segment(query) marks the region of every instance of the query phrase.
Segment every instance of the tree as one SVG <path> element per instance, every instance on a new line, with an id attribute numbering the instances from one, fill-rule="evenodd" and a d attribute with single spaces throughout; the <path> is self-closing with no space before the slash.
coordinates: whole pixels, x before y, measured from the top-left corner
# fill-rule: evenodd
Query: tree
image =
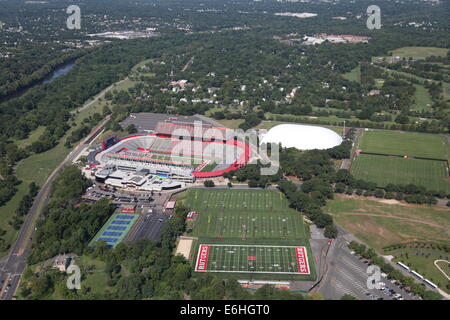
<path id="1" fill-rule="evenodd" d="M 127 128 L 128 129 L 126 129 L 129 134 L 133 134 L 138 132 L 138 131 L 134 124 L 130 124 Z"/>
<path id="2" fill-rule="evenodd" d="M 328 225 L 325 227 L 324 236 L 331 239 L 332 238 L 336 238 L 338 234 L 338 231 L 335 225 L 333 224 L 329 225 Z"/>
<path id="3" fill-rule="evenodd" d="M 211 180 L 205 180 L 204 182 L 204 186 L 207 187 L 214 187 L 215 185 L 215 183 Z"/>

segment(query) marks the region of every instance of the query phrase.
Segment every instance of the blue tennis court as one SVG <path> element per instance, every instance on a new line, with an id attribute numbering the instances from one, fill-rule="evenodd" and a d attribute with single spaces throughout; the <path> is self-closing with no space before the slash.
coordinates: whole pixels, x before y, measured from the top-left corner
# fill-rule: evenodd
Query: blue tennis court
<path id="1" fill-rule="evenodd" d="M 108 243 L 114 243 L 118 241 L 118 238 L 106 238 L 102 237 L 97 240 L 99 240 L 104 241 Z"/>
<path id="2" fill-rule="evenodd" d="M 116 218 L 119 219 L 132 219 L 136 218 L 134 216 L 126 215 L 117 215 Z"/>
<path id="3" fill-rule="evenodd" d="M 101 229 L 97 233 L 91 241 L 89 246 L 94 246 L 100 240 L 107 242 L 108 246 L 112 248 L 124 240 L 128 233 L 135 223 L 139 216 L 138 214 L 113 214 L 105 223 Z"/>
<path id="4" fill-rule="evenodd" d="M 119 220 L 115 220 L 110 223 L 112 224 L 123 224 L 121 225 L 126 224 L 126 225 L 130 224 L 130 221 Z"/>
<path id="5" fill-rule="evenodd" d="M 105 232 L 101 235 L 105 236 L 120 237 L 122 234 L 122 232 L 115 232 L 107 231 Z"/>
<path id="6" fill-rule="evenodd" d="M 110 226 L 106 228 L 108 229 L 107 230 L 123 231 L 127 229 L 127 227 L 125 226 Z"/>

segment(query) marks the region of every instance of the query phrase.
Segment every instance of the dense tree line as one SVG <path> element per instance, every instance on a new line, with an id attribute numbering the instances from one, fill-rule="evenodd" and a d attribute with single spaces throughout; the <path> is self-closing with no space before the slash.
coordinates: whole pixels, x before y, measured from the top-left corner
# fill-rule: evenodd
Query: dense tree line
<path id="1" fill-rule="evenodd" d="M 81 255 L 86 249 L 88 243 L 113 212 L 114 208 L 110 204 L 108 199 L 101 199 L 97 202 L 93 204 L 82 203 L 77 206 L 75 205 L 81 195 L 90 184 L 87 179 L 83 176 L 77 167 L 73 166 L 68 166 L 61 173 L 52 186 L 52 192 L 50 202 L 43 212 L 44 219 L 38 221 L 36 234 L 33 240 L 32 249 L 28 261 L 31 264 L 48 259 L 60 253 L 69 252 L 74 252 Z"/>

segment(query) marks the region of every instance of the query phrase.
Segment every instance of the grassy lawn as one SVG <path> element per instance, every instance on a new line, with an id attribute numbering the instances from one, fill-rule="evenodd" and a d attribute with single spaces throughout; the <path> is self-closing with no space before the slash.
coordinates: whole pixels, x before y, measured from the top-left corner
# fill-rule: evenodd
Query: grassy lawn
<path id="1" fill-rule="evenodd" d="M 449 281 L 439 269 L 435 266 L 434 261 L 439 259 L 448 260 L 450 259 L 450 254 L 438 249 L 417 247 L 413 246 L 406 246 L 403 248 L 391 250 L 386 250 L 387 254 L 395 256 L 394 261 L 400 261 L 435 284 L 448 293 L 450 292 L 446 287 Z M 439 265 L 447 275 L 450 275 L 450 268 L 448 263 L 441 262 Z"/>
<path id="2" fill-rule="evenodd" d="M 82 270 L 86 270 L 87 267 L 90 267 L 91 271 L 83 273 L 81 284 L 82 288 L 85 287 L 89 287 L 93 293 L 97 293 L 100 294 L 111 289 L 107 285 L 107 274 L 104 272 L 106 263 L 100 260 L 97 260 L 87 256 L 83 255 L 76 259 L 76 263 L 80 268 Z"/>
<path id="3" fill-rule="evenodd" d="M 351 71 L 344 74 L 343 75 L 344 78 L 350 81 L 352 81 L 360 83 L 361 76 L 360 65 L 359 65 L 352 70 Z"/>
<path id="4" fill-rule="evenodd" d="M 14 141 L 18 147 L 23 148 L 24 148 L 30 145 L 34 142 L 38 140 L 38 139 L 44 132 L 46 127 L 44 126 L 39 126 L 39 127 L 31 132 L 27 138 L 20 140 L 16 140 Z"/>
<path id="5" fill-rule="evenodd" d="M 406 159 L 398 157 L 381 156 L 375 155 L 360 154 L 354 161 L 352 165 L 351 171 L 355 178 L 377 183 L 378 186 L 383 187 L 390 183 L 395 184 L 413 184 L 423 186 L 429 190 L 450 192 L 450 185 L 448 182 L 448 170 L 445 161 L 440 161 L 413 159 Z"/>
<path id="6" fill-rule="evenodd" d="M 358 148 L 366 152 L 400 155 L 405 155 L 419 157 L 442 159 L 447 159 L 448 149 L 446 141 L 441 137 L 434 135 L 415 133 L 387 131 L 365 131 L 362 136 L 359 143 Z"/>
<path id="7" fill-rule="evenodd" d="M 372 200 L 349 198 L 338 195 L 334 200 L 328 202 L 327 206 L 324 208 L 324 212 L 332 214 L 335 221 L 341 226 L 371 247 L 379 252 L 383 252 L 383 248 L 390 245 L 415 241 L 424 241 L 445 244 L 449 245 L 450 233 L 450 215 L 448 215 L 448 210 L 425 206 L 417 206 L 402 204 L 390 204 Z"/>
<path id="8" fill-rule="evenodd" d="M 404 47 L 402 48 L 396 49 L 391 52 L 393 57 L 394 56 L 400 56 L 400 57 L 421 59 L 426 58 L 432 56 L 442 56 L 440 57 L 446 56 L 449 49 L 434 47 Z"/>
<path id="9" fill-rule="evenodd" d="M 236 129 L 238 128 L 240 124 L 244 122 L 244 120 L 242 119 L 227 120 L 223 119 L 225 120 L 217 120 L 217 122 L 221 123 L 223 125 L 228 128 L 232 129 Z"/>
<path id="10" fill-rule="evenodd" d="M 406 244 L 397 244 L 384 248 L 385 255 L 386 254 L 394 256 L 394 261 L 401 262 L 405 264 L 413 270 L 432 282 L 448 293 L 450 292 L 450 288 L 447 287 L 450 282 L 446 276 L 450 276 L 450 266 L 448 261 L 450 258 L 450 253 L 442 246 L 436 244 L 425 242 L 413 242 Z M 442 260 L 437 262 L 438 266 L 444 271 L 444 273 L 435 266 L 435 261 Z"/>
<path id="11" fill-rule="evenodd" d="M 414 84 L 415 88 L 416 88 L 415 95 L 415 102 L 412 107 L 413 110 L 422 111 L 426 110 L 430 110 L 430 108 L 433 102 L 429 93 L 427 89 L 422 85 L 420 85 Z"/>

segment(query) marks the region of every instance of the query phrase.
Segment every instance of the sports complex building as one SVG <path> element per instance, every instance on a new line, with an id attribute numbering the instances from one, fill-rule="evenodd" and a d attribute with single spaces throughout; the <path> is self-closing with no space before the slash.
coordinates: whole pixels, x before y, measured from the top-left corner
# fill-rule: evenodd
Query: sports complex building
<path id="1" fill-rule="evenodd" d="M 109 138 L 101 143 L 102 150 L 95 155 L 95 161 L 97 169 L 95 175 L 97 180 L 113 186 L 122 187 L 129 186 L 144 190 L 160 190 L 176 188 L 192 182 L 199 178 L 211 178 L 220 176 L 226 172 L 240 168 L 250 160 L 250 146 L 246 143 L 237 139 L 234 135 L 233 130 L 215 126 L 196 117 L 180 117 L 146 113 L 144 114 L 131 114 L 121 125 L 125 127 L 133 124 L 140 129 L 139 133 L 120 138 Z"/>

